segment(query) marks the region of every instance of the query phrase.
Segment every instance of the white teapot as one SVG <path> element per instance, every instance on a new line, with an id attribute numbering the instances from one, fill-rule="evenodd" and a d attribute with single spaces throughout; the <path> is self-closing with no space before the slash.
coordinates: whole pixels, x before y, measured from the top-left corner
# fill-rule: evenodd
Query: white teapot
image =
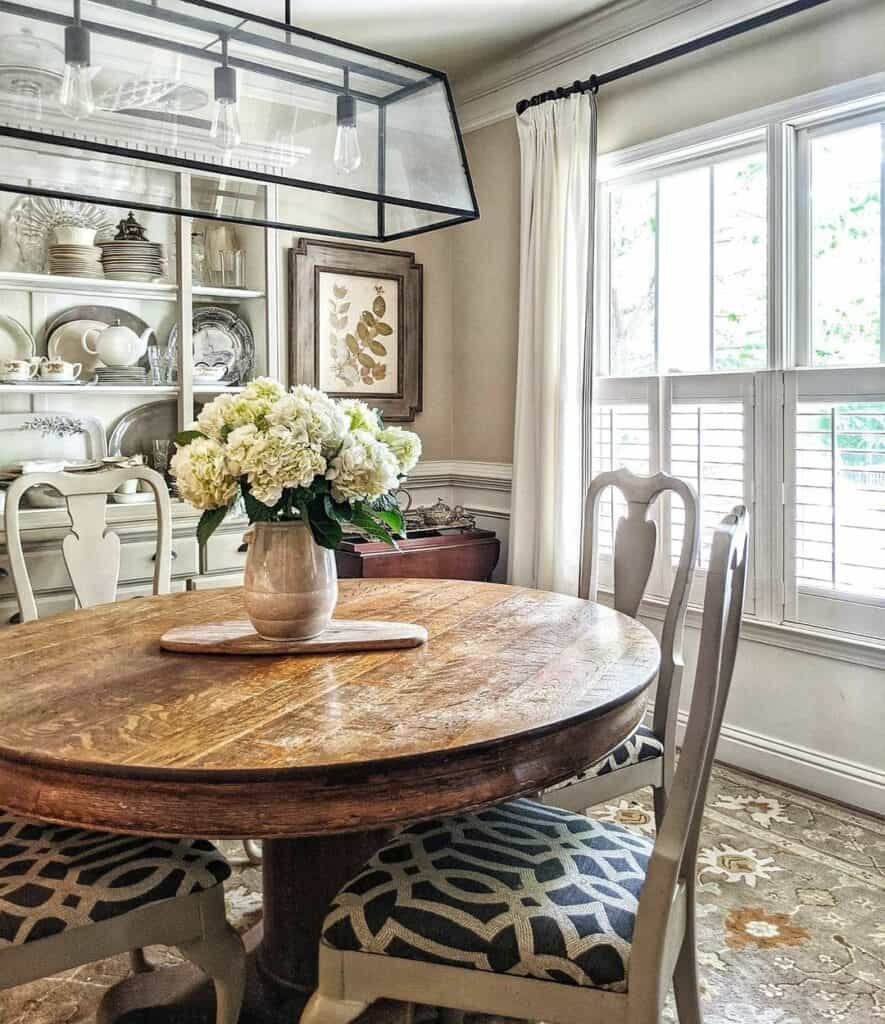
<path id="1" fill-rule="evenodd" d="M 92 355 L 96 355 L 107 367 L 125 367 L 135 365 L 146 352 L 153 328 L 147 327 L 140 337 L 129 328 L 121 324 L 119 319 L 105 329 L 91 328 L 84 333 L 82 343 L 85 350 Z M 94 348 L 91 343 L 94 337 Z"/>

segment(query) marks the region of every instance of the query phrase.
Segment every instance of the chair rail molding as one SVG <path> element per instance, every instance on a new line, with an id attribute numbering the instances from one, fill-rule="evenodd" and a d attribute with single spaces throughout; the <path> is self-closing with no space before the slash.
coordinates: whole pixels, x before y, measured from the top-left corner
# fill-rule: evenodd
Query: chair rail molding
<path id="1" fill-rule="evenodd" d="M 590 14 L 552 33 L 536 43 L 455 84 L 455 92 L 462 132 L 471 132 L 515 115 L 515 105 L 520 99 L 602 73 L 752 17 L 784 6 L 785 0 L 653 0 L 618 0 L 601 11 Z"/>

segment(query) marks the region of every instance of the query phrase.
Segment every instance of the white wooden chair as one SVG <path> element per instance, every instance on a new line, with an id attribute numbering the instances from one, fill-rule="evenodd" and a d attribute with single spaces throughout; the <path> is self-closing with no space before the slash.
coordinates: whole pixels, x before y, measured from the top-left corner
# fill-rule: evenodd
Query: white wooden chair
<path id="1" fill-rule="evenodd" d="M 578 811 L 647 786 L 653 787 L 656 822 L 660 826 L 675 768 L 675 744 L 676 722 L 684 663 L 682 649 L 686 610 L 701 537 L 696 493 L 690 485 L 671 475 L 638 476 L 625 468 L 597 475 L 588 489 L 585 511 L 585 537 L 578 596 L 593 599 L 597 598 L 599 550 L 598 537 L 600 500 L 610 487 L 621 493 L 627 504 L 627 514 L 617 522 L 612 555 L 614 608 L 636 618 L 651 574 L 657 546 L 657 525 L 647 518 L 651 505 L 667 492 L 679 496 L 684 510 L 684 527 L 676 571 L 661 632 L 661 661 L 651 727 L 642 723 L 628 739 L 606 757 L 575 777 L 543 793 L 542 800 L 551 805 Z"/>
<path id="2" fill-rule="evenodd" d="M 697 848 L 706 791 L 734 666 L 743 603 L 748 539 L 746 512 L 741 506 L 726 517 L 714 534 L 708 575 L 698 665 L 687 731 L 663 823 L 655 840 L 620 826 L 526 799 L 412 826 L 401 831 L 339 892 L 325 921 L 319 953 L 319 986 L 302 1015 L 301 1024 L 347 1024 L 378 998 L 437 1005 L 447 1009 L 568 1024 L 660 1024 L 665 997 L 673 980 L 680 1024 L 701 1024 L 695 949 L 695 896 Z"/>
<path id="3" fill-rule="evenodd" d="M 174 840 L 90 831 L 31 820 L 0 810 L 0 990 L 127 951 L 135 970 L 149 969 L 140 949 L 155 944 L 173 946 L 212 977 L 216 993 L 216 1024 L 236 1024 L 245 982 L 245 955 L 241 939 L 226 920 L 222 883 L 231 874 L 228 863 L 212 844 L 204 840 Z M 61 549 L 79 604 L 84 607 L 115 600 L 120 560 L 120 537 L 106 529 L 105 510 L 108 495 L 132 478 L 145 481 L 153 491 L 157 507 L 158 538 L 153 587 L 155 594 L 169 593 L 171 572 L 171 509 L 166 484 L 159 474 L 142 466 L 89 473 L 40 473 L 23 475 L 9 487 L 5 510 L 5 528 L 12 578 L 23 622 L 37 620 L 38 613 L 22 547 L 19 509 L 22 496 L 32 486 L 48 484 L 65 497 L 72 528 Z"/>
<path id="4" fill-rule="evenodd" d="M 152 490 L 156 501 L 158 542 L 154 565 L 153 594 L 169 594 L 171 578 L 171 507 L 167 488 L 162 476 L 149 468 L 136 466 L 89 473 L 32 473 L 21 476 L 8 488 L 5 509 L 5 529 L 12 579 L 23 622 L 37 620 L 38 612 L 22 547 L 20 504 L 25 493 L 34 486 L 47 485 L 58 491 L 65 499 L 71 522 L 71 531 L 63 540 L 62 553 L 79 606 L 86 607 L 114 601 L 117 593 L 121 543 L 118 535 L 107 529 L 105 516 L 108 496 L 127 481 L 134 479 L 146 482 Z"/>

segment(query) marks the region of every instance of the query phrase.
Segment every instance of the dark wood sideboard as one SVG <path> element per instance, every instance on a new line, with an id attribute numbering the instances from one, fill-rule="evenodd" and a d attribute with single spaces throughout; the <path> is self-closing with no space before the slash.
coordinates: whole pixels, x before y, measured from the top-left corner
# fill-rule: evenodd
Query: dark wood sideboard
<path id="1" fill-rule="evenodd" d="M 500 542 L 493 531 L 476 529 L 449 533 L 442 531 L 430 531 L 398 541 L 399 550 L 394 550 L 383 543 L 354 538 L 343 541 L 336 552 L 338 571 L 340 578 L 389 578 L 398 577 L 443 578 L 482 581 L 490 579 L 500 555 Z"/>

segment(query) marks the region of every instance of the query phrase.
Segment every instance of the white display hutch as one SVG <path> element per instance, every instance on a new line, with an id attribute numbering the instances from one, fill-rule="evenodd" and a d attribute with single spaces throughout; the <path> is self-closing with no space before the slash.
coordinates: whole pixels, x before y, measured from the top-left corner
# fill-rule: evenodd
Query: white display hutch
<path id="1" fill-rule="evenodd" d="M 176 402 L 179 429 L 193 421 L 195 407 L 222 389 L 194 386 L 192 374 L 192 318 L 194 309 L 207 304 L 233 309 L 248 322 L 255 340 L 255 374 L 286 378 L 279 342 L 279 305 L 275 231 L 257 225 L 235 224 L 239 247 L 246 251 L 246 288 L 230 289 L 192 281 L 191 236 L 218 222 L 133 210 L 150 240 L 164 243 L 168 264 L 166 280 L 147 283 L 57 276 L 23 270 L 14 228 L 8 215 L 21 196 L 13 192 L 0 192 L 0 312 L 21 322 L 34 335 L 37 355 L 46 355 L 46 326 L 57 316 L 72 306 L 95 305 L 119 307 L 139 316 L 153 328 L 162 347 L 175 324 L 179 332 L 177 384 L 74 387 L 41 383 L 0 385 L 0 413 L 78 413 L 100 418 L 108 437 L 119 419 L 141 404 L 160 401 Z M 237 182 L 109 158 L 56 157 L 35 146 L 7 145 L 0 157 L 3 180 L 57 193 L 89 180 L 93 191 L 98 177 L 102 195 L 123 203 L 136 198 L 156 206 L 188 206 L 191 198 L 198 210 L 247 218 L 273 212 L 276 199 L 273 186 Z M 245 559 L 242 537 L 245 521 L 231 516 L 201 552 L 194 537 L 199 513 L 181 501 L 173 500 L 174 543 L 173 588 L 236 583 Z M 72 607 L 75 603 L 59 546 L 69 521 L 65 509 L 23 509 L 25 548 L 41 616 Z M 108 505 L 106 518 L 123 542 L 118 600 L 150 593 L 155 539 L 153 505 Z M 16 620 L 17 607 L 9 574 L 4 535 L 0 534 L 0 626 Z M 102 209 L 113 223 L 125 218 L 128 208 L 108 205 Z"/>

